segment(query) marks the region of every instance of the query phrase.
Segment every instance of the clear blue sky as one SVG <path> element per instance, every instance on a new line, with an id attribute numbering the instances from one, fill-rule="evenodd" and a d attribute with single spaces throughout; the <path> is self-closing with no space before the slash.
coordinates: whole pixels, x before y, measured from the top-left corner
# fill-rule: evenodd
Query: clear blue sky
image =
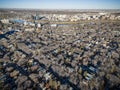
<path id="1" fill-rule="evenodd" d="M 120 9 L 120 0 L 0 0 L 0 8 L 28 8 L 43 9 Z"/>

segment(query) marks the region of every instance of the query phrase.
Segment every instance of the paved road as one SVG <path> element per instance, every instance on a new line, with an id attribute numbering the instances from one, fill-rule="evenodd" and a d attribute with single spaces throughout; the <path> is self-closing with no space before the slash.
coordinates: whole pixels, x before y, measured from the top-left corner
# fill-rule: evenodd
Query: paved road
<path id="1" fill-rule="evenodd" d="M 74 24 L 85 23 L 96 22 L 96 23 L 100 22 L 104 23 L 111 22 L 118 22 L 119 24 L 120 20 L 85 20 L 83 21 L 74 21 L 76 22 L 70 21 L 38 21 L 42 23 L 47 23 L 45 22 L 52 24 Z"/>

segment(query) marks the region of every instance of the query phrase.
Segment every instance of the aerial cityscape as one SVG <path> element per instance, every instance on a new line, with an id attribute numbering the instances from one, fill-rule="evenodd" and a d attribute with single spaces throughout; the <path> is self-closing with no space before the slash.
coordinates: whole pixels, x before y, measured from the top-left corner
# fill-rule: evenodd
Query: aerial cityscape
<path id="1" fill-rule="evenodd" d="M 85 0 L 87 1 L 79 0 L 63 0 L 59 1 L 55 0 L 1 0 L 0 3 L 0 90 L 120 90 L 120 5 L 120 0 L 90 0 Z"/>

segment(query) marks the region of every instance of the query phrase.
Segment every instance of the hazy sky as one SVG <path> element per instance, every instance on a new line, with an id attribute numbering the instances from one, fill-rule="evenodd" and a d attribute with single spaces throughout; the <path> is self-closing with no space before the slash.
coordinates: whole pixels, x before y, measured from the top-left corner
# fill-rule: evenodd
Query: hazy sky
<path id="1" fill-rule="evenodd" d="M 120 0 L 0 0 L 0 8 L 28 8 L 43 9 L 120 9 Z"/>

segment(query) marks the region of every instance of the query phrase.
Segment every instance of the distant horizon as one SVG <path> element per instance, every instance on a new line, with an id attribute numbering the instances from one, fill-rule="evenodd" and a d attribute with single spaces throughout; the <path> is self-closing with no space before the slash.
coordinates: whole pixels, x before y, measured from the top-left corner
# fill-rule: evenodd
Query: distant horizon
<path id="1" fill-rule="evenodd" d="M 120 9 L 120 0 L 0 0 L 0 8 L 12 8 L 27 9 Z"/>
<path id="2" fill-rule="evenodd" d="M 53 9 L 47 8 L 49 9 L 45 8 L 44 9 L 42 8 L 43 9 L 39 8 L 1 8 L 0 6 L 0 9 L 14 9 L 25 10 L 23 9 L 34 10 L 32 9 L 37 10 L 120 10 L 120 9 Z"/>

